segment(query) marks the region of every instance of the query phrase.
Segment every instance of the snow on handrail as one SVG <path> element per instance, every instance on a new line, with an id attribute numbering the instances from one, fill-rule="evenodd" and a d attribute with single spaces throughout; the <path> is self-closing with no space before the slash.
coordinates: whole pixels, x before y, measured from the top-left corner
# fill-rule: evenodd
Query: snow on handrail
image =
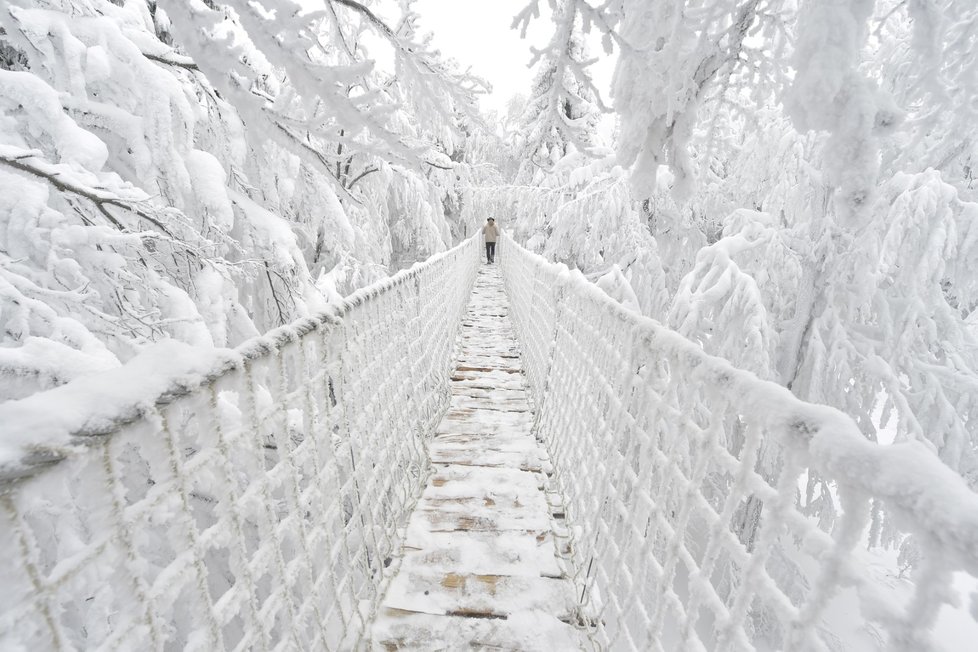
<path id="1" fill-rule="evenodd" d="M 688 649 L 839 650 L 878 637 L 868 649 L 927 650 L 936 647 L 930 631 L 943 604 L 953 599 L 952 572 L 961 570 L 978 576 L 978 496 L 919 442 L 881 446 L 866 440 L 848 417 L 834 409 L 802 402 L 782 387 L 735 368 L 655 321 L 624 309 L 578 273 L 544 260 L 503 236 L 499 256 L 537 412 L 537 437 L 546 443 L 554 461 L 556 491 L 562 496 L 583 616 L 596 625 L 608 649 L 663 650 Z M 913 536 L 922 559 L 912 581 L 890 576 L 886 592 L 869 574 L 872 559 L 865 546 L 871 510 L 886 510 L 891 526 Z M 841 506 L 842 514 L 820 524 L 813 515 L 830 500 Z"/>
<path id="2" fill-rule="evenodd" d="M 478 267 L 479 237 L 353 294 L 334 310 L 282 327 L 237 348 L 207 354 L 170 342 L 116 370 L 0 406 L 0 461 L 7 476 L 0 486 L 0 649 L 348 649 L 355 646 L 379 601 L 382 577 L 396 543 L 397 531 L 421 488 L 427 467 L 426 439 L 445 405 L 454 339 Z"/>

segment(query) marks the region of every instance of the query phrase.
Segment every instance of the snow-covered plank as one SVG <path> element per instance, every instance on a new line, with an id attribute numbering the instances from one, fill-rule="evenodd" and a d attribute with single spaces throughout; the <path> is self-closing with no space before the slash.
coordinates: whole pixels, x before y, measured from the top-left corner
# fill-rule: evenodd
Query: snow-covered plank
<path id="1" fill-rule="evenodd" d="M 504 618 L 493 615 L 432 615 L 419 612 L 384 608 L 374 625 L 374 648 L 381 650 L 478 650 L 543 651 L 581 649 L 582 644 L 577 630 L 544 610 L 533 611 L 529 610 L 511 614 Z"/>
<path id="2" fill-rule="evenodd" d="M 556 552 L 568 544 L 554 533 L 562 513 L 550 506 L 544 491 L 551 460 L 531 433 L 533 419 L 520 360 L 497 267 L 483 267 L 475 286 L 459 339 L 457 366 L 452 376 L 450 406 L 429 444 L 429 454 L 434 470 L 406 528 L 402 549 L 392 565 L 395 572 L 371 631 L 371 648 L 382 650 L 487 649 L 516 650 L 571 650 L 587 648 L 587 631 L 577 628 L 575 591 Z"/>

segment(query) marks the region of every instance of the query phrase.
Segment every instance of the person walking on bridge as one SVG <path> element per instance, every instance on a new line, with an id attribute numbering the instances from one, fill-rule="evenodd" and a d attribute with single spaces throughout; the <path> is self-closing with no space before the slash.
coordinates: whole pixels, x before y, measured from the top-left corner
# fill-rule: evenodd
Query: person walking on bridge
<path id="1" fill-rule="evenodd" d="M 487 220 L 487 224 L 483 227 L 483 231 L 486 249 L 487 263 L 492 264 L 494 260 L 496 242 L 498 237 L 498 229 L 495 224 L 494 218 L 490 217 Z"/>

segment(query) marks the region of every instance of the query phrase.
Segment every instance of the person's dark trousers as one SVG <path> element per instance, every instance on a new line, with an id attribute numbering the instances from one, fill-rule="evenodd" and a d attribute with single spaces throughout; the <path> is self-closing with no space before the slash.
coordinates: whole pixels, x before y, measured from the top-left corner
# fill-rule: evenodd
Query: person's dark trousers
<path id="1" fill-rule="evenodd" d="M 495 250 L 496 242 L 485 242 L 486 249 L 487 263 L 493 263 L 494 261 Z"/>

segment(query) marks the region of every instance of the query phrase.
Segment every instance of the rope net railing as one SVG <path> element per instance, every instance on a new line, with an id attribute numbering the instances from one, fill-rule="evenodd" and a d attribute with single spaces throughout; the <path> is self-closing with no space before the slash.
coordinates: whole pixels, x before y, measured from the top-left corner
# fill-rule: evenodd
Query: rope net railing
<path id="1" fill-rule="evenodd" d="M 952 572 L 962 570 L 978 576 L 978 497 L 919 443 L 879 446 L 866 440 L 849 418 L 834 409 L 803 403 L 785 389 L 737 369 L 653 321 L 626 310 L 574 271 L 545 261 L 504 236 L 499 256 L 537 413 L 536 436 L 549 448 L 555 472 L 552 482 L 564 503 L 571 560 L 583 619 L 596 626 L 596 638 L 610 650 L 816 650 L 875 649 L 915 651 L 932 649 L 931 628 L 944 602 L 953 601 Z M 883 508 L 905 533 L 914 535 L 922 557 L 912 583 L 892 581 L 892 589 L 883 592 L 869 575 L 865 546 L 871 510 Z M 811 515 L 813 477 L 825 478 L 843 512 L 829 526 Z"/>
<path id="2" fill-rule="evenodd" d="M 103 409 L 88 401 L 74 421 L 55 414 L 79 406 L 71 385 L 0 406 L 0 420 L 7 436 L 12 428 L 27 428 L 26 438 L 64 442 L 35 447 L 20 466 L 5 468 L 0 488 L 0 649 L 168 650 L 349 649 L 356 646 L 381 597 L 384 572 L 397 543 L 397 533 L 428 475 L 426 439 L 447 403 L 454 341 L 479 263 L 479 238 L 472 238 L 454 249 L 352 295 L 336 310 L 280 328 L 221 357 L 202 373 L 176 375 L 151 399 Z M 97 389 L 107 397 L 127 389 L 110 383 Z"/>

